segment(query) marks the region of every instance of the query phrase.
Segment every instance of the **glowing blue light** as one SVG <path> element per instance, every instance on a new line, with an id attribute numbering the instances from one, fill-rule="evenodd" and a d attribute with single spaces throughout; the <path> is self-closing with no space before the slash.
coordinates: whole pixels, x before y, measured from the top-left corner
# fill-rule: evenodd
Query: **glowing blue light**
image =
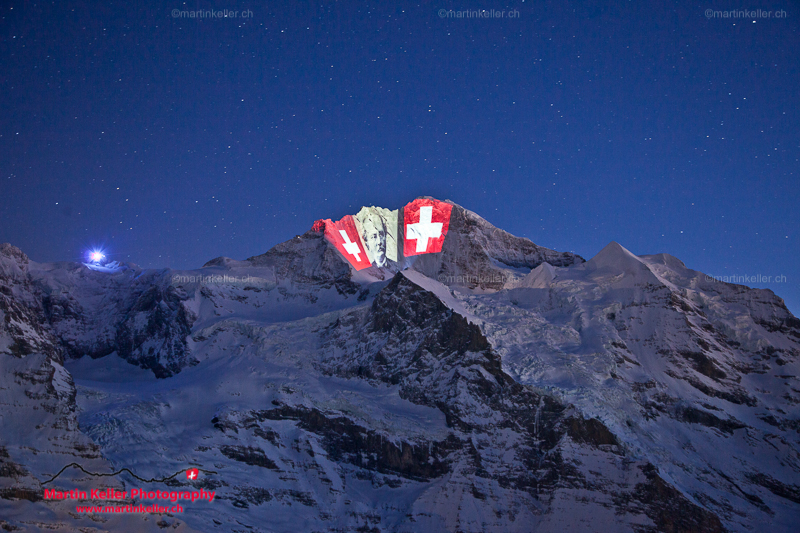
<path id="1" fill-rule="evenodd" d="M 98 263 L 105 259 L 105 255 L 100 251 L 99 250 L 95 250 L 90 252 L 89 257 L 90 257 L 90 261 L 94 263 Z"/>

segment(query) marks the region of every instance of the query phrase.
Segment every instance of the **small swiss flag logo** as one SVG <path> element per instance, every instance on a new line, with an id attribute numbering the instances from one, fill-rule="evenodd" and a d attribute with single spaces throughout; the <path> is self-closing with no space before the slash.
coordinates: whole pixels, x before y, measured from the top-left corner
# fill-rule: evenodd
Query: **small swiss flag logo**
<path id="1" fill-rule="evenodd" d="M 404 241 L 403 252 L 406 257 L 416 255 L 441 252 L 444 241 L 449 227 L 452 205 L 441 201 L 430 199 L 417 199 L 405 206 L 403 213 L 404 219 Z"/>
<path id="2" fill-rule="evenodd" d="M 328 220 L 325 221 L 325 238 L 334 245 L 337 249 L 350 263 L 357 271 L 371 266 L 371 262 L 366 251 L 354 220 L 353 216 L 347 215 L 339 221 L 335 223 Z"/>
<path id="3" fill-rule="evenodd" d="M 197 479 L 199 474 L 199 470 L 196 468 L 191 468 L 187 469 L 186 474 L 188 480 L 192 481 Z"/>

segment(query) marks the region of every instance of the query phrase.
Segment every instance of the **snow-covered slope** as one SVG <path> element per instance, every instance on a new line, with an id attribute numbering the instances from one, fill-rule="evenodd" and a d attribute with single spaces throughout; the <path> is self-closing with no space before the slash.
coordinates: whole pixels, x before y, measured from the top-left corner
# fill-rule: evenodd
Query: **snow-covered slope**
<path id="1" fill-rule="evenodd" d="M 559 252 L 538 246 L 527 239 L 514 236 L 494 226 L 476 214 L 453 203 L 449 232 L 441 253 L 419 256 L 408 262 L 407 266 L 443 283 L 454 286 L 463 286 L 471 289 L 496 290 L 502 288 L 505 284 L 514 283 L 533 269 L 546 262 L 553 266 L 568 266 L 585 262 L 582 257 L 568 252 Z"/>
<path id="2" fill-rule="evenodd" d="M 773 293 L 714 281 L 668 255 L 636 256 L 614 242 L 590 260 L 546 249 L 493 227 L 477 215 L 454 204 L 449 233 L 441 253 L 405 258 L 402 270 L 372 267 L 355 273 L 318 231 L 310 231 L 246 261 L 218 258 L 195 271 L 148 271 L 129 264 L 105 273 L 74 263 L 36 264 L 11 245 L 0 245 L 0 526 L 32 530 L 160 530 L 169 526 L 181 531 L 792 531 L 800 515 L 800 323 Z M 130 515 L 76 514 L 76 502 L 42 500 L 44 488 L 216 490 L 215 501 L 187 503 L 182 514 Z M 129 472 L 98 478 L 73 467 L 47 482 L 73 461 L 91 473 Z M 194 465 L 202 473 L 192 482 L 180 472 Z"/>

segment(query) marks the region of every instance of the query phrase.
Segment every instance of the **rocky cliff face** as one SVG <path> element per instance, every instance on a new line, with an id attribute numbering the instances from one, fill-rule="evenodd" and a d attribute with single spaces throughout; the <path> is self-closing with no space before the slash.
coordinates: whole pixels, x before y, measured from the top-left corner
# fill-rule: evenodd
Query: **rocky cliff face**
<path id="1" fill-rule="evenodd" d="M 607 498 L 607 520 L 634 529 L 644 525 L 643 514 L 659 525 L 668 517 L 674 529 L 686 531 L 722 531 L 719 518 L 689 500 L 659 477 L 655 465 L 627 456 L 621 442 L 597 418 L 586 419 L 572 407 L 529 386 L 521 385 L 502 370 L 502 362 L 479 327 L 447 307 L 435 296 L 400 274 L 380 293 L 360 322 L 355 313 L 349 322 L 334 323 L 325 352 L 341 354 L 319 365 L 330 373 L 399 385 L 401 397 L 443 411 L 451 433 L 444 449 L 441 442 L 433 449 L 440 454 L 422 458 L 423 464 L 445 464 L 449 483 L 425 494 L 415 505 L 435 507 L 437 502 L 455 500 L 460 504 L 450 511 L 442 525 L 446 530 L 531 529 L 535 523 L 546 529 L 557 523 L 572 530 L 593 515 L 598 519 L 597 500 Z M 576 492 L 595 493 L 590 501 L 571 501 L 569 506 L 554 506 L 560 498 L 572 498 Z M 531 509 L 518 509 L 517 502 L 531 501 L 533 509 L 549 508 L 550 513 L 531 513 Z M 349 346 L 353 327 L 362 327 L 357 345 Z M 516 528 L 511 528 L 520 514 L 526 517 Z"/>
<path id="2" fill-rule="evenodd" d="M 99 447 L 79 429 L 76 400 L 76 391 L 72 377 L 64 366 L 67 351 L 49 323 L 47 297 L 30 273 L 33 265 L 22 251 L 5 243 L 0 246 L 0 373 L 0 493 L 4 517 L 20 517 L 21 507 L 11 502 L 25 502 L 23 508 L 43 500 L 43 480 L 69 462 L 78 461 L 90 468 L 102 469 L 109 467 Z M 29 517 L 28 524 L 42 524 L 46 522 Z M 17 527 L 0 521 L 6 529 Z"/>
<path id="3" fill-rule="evenodd" d="M 355 273 L 321 235 L 313 230 L 246 261 L 217 258 L 198 271 L 144 271 L 133 266 L 100 273 L 75 263 L 36 264 L 15 247 L 0 245 L 0 430 L 0 514 L 4 528 L 179 530 L 326 531 L 707 531 L 792 530 L 800 514 L 800 383 L 800 323 L 773 293 L 714 281 L 667 255 L 637 257 L 614 242 L 590 260 L 542 248 L 495 228 L 476 215 L 455 205 L 442 253 L 419 256 L 394 269 L 371 267 Z M 77 514 L 74 502 L 42 500 L 44 487 L 87 490 L 102 487 L 218 491 L 214 503 L 188 503 L 183 514 L 140 517 Z M 91 473 L 133 472 L 101 478 L 73 468 L 48 481 L 72 461 Z M 191 466 L 202 469 L 197 481 L 174 475 Z"/>
<path id="4" fill-rule="evenodd" d="M 527 239 L 514 236 L 494 226 L 473 212 L 454 204 L 451 215 L 449 231 L 441 253 L 418 257 L 409 267 L 449 286 L 462 286 L 472 289 L 498 290 L 522 277 L 520 270 L 527 272 L 545 263 L 553 266 L 562 267 L 584 263 L 584 258 L 569 252 L 559 252 L 538 246 Z"/>

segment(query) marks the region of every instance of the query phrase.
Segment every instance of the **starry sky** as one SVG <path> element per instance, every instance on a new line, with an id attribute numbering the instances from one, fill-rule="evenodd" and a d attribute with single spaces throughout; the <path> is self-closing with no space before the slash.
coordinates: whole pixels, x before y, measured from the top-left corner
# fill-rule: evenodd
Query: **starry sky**
<path id="1" fill-rule="evenodd" d="M 355 214 L 363 204 L 398 208 L 420 194 L 453 200 L 501 228 L 548 247 L 591 257 L 612 240 L 639 254 L 667 252 L 711 276 L 773 276 L 773 281 L 748 285 L 774 290 L 800 315 L 800 213 L 800 6 L 791 1 L 687 3 L 626 1 L 361 1 L 46 2 L 11 0 L 0 8 L 0 240 L 20 247 L 35 261 L 81 261 L 87 249 L 101 246 L 109 257 L 146 267 L 196 268 L 218 255 L 246 259 L 309 229 L 315 219 Z M 705 10 L 772 9 L 773 16 L 708 17 Z M 194 18 L 172 15 L 200 9 L 238 11 L 238 16 Z M 503 17 L 460 18 L 444 13 L 481 9 L 505 12 Z"/>

